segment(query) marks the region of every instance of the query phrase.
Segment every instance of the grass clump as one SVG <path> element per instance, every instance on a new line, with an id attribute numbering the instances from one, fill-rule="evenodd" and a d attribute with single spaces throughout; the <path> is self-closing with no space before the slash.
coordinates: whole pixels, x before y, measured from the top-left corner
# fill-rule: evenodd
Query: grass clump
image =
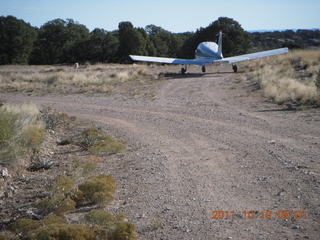
<path id="1" fill-rule="evenodd" d="M 136 230 L 135 225 L 127 222 L 123 222 L 122 215 L 115 217 L 109 213 L 103 210 L 92 210 L 85 216 L 85 220 L 90 224 L 96 226 L 96 231 L 99 239 L 116 240 L 137 240 L 137 234 Z"/>
<path id="2" fill-rule="evenodd" d="M 137 240 L 137 234 L 135 225 L 127 222 L 119 221 L 109 213 L 102 210 L 93 210 L 85 216 L 86 221 L 91 225 L 81 224 L 83 225 L 74 225 L 68 224 L 64 218 L 54 215 L 50 215 L 41 220 L 35 220 L 23 218 L 17 220 L 17 221 L 10 225 L 10 230 L 18 235 L 23 236 L 23 239 L 38 240 L 95 240 L 99 239 L 114 240 Z M 7 237 L 2 239 L 8 239 Z"/>
<path id="3" fill-rule="evenodd" d="M 97 163 L 93 162 L 87 162 L 89 163 L 85 163 L 82 168 L 82 173 L 83 175 L 87 175 L 95 170 L 96 170 L 97 166 Z"/>
<path id="4" fill-rule="evenodd" d="M 91 155 L 86 158 L 86 162 L 82 167 L 82 173 L 83 175 L 87 175 L 95 170 L 96 170 L 98 163 L 102 162 L 102 158 L 99 157 L 94 155 Z"/>
<path id="5" fill-rule="evenodd" d="M 50 224 L 52 225 L 47 225 L 39 228 L 34 231 L 30 234 L 30 239 L 35 240 L 95 240 L 96 238 L 96 234 L 93 229 L 86 225 L 77 225 L 57 224 Z"/>
<path id="6" fill-rule="evenodd" d="M 61 176 L 58 176 L 53 184 L 52 188 L 53 192 L 57 193 L 61 193 L 65 194 L 71 191 L 75 186 L 75 181 L 70 178 L 64 175 L 59 175 Z"/>
<path id="7" fill-rule="evenodd" d="M 109 226 L 115 223 L 115 219 L 112 214 L 109 213 L 103 210 L 92 210 L 87 214 L 85 215 L 85 219 L 88 223 L 98 225 L 105 226 Z"/>
<path id="8" fill-rule="evenodd" d="M 23 239 L 36 240 L 96 240 L 97 232 L 92 228 L 87 225 L 71 225 L 66 222 L 63 218 L 55 215 L 51 215 L 46 217 L 42 220 L 22 219 L 18 219 L 15 223 L 11 224 L 10 229 L 17 234 L 23 236 Z"/>
<path id="9" fill-rule="evenodd" d="M 36 220 L 24 218 L 20 218 L 22 219 L 19 219 L 12 224 L 10 226 L 10 230 L 11 230 L 17 234 L 25 236 L 28 236 L 30 232 L 42 226 L 41 222 Z"/>
<path id="10" fill-rule="evenodd" d="M 72 137 L 68 137 L 58 142 L 58 145 L 63 145 L 74 144 L 79 146 L 84 150 L 94 154 L 102 153 L 113 154 L 121 152 L 125 150 L 125 144 L 123 141 L 115 139 L 98 129 L 94 127 L 89 128 L 83 131 L 78 135 Z"/>
<path id="11" fill-rule="evenodd" d="M 61 216 L 65 213 L 70 211 L 75 210 L 76 206 L 76 202 L 68 197 L 64 199 L 60 202 L 60 203 L 57 208 L 54 212 L 56 214 L 60 216 Z"/>
<path id="12" fill-rule="evenodd" d="M 0 240 L 14 240 L 12 238 L 5 236 L 1 234 L 0 235 Z"/>
<path id="13" fill-rule="evenodd" d="M 105 152 L 111 154 L 122 152 L 125 148 L 125 144 L 121 141 L 117 140 L 106 134 L 96 128 L 91 128 L 84 130 L 81 134 L 81 139 L 79 143 L 80 146 L 84 149 L 90 152 L 94 153 L 98 153 Z"/>
<path id="14" fill-rule="evenodd" d="M 120 222 L 116 224 L 115 229 L 111 234 L 111 236 L 107 239 L 112 240 L 136 240 L 137 238 L 137 234 L 136 230 L 135 225 L 130 223 L 124 222 Z"/>
<path id="15" fill-rule="evenodd" d="M 63 217 L 52 214 L 47 216 L 43 219 L 42 220 L 41 222 L 45 225 L 58 224 L 66 224 L 67 222 Z"/>
<path id="16" fill-rule="evenodd" d="M 49 198 L 48 198 L 41 200 L 35 204 L 35 207 L 40 210 L 40 212 L 44 215 L 48 214 L 55 211 L 60 205 L 63 200 L 64 200 L 65 196 L 62 194 L 57 194 Z"/>
<path id="17" fill-rule="evenodd" d="M 93 177 L 78 186 L 79 190 L 76 194 L 76 196 L 75 200 L 77 204 L 85 202 L 90 203 L 96 204 L 96 203 L 100 204 L 107 203 L 111 202 L 114 198 L 114 196 L 116 189 L 116 183 L 114 179 L 110 176 L 104 175 L 98 175 L 100 176 Z"/>
<path id="18" fill-rule="evenodd" d="M 33 124 L 29 126 L 22 132 L 21 137 L 21 141 L 24 147 L 25 147 L 28 149 L 34 150 L 38 150 L 40 147 L 45 138 L 45 132 L 43 127 L 39 124 Z"/>

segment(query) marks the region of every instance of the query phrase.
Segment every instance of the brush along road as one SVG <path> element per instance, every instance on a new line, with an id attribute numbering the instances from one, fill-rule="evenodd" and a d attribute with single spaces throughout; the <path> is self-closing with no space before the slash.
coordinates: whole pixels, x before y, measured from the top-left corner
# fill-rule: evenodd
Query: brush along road
<path id="1" fill-rule="evenodd" d="M 127 152 L 106 157 L 107 165 L 105 172 L 114 176 L 119 186 L 116 203 L 109 207 L 112 211 L 125 213 L 131 222 L 136 223 L 140 239 L 315 239 L 319 238 L 320 208 L 319 202 L 320 196 L 320 115 L 319 109 L 309 109 L 301 111 L 294 111 L 274 104 L 262 97 L 262 93 L 254 89 L 254 85 L 246 80 L 241 80 L 241 75 L 230 73 L 228 68 L 220 68 L 218 72 L 213 68 L 208 70 L 209 74 L 188 74 L 183 77 L 174 74 L 152 88 L 155 96 L 152 100 L 147 97 L 136 98 L 121 94 L 115 94 L 109 97 L 77 95 L 62 96 L 48 95 L 42 96 L 2 95 L 2 98 L 10 102 L 20 102 L 31 101 L 39 105 L 50 106 L 75 116 L 79 119 L 93 121 L 112 135 L 127 140 L 129 146 Z M 167 67 L 159 67 L 164 72 Z"/>

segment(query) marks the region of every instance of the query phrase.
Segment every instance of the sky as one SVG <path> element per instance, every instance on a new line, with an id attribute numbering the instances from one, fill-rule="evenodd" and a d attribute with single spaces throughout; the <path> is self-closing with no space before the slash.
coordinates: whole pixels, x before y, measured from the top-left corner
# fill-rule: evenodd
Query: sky
<path id="1" fill-rule="evenodd" d="M 232 18 L 240 23 L 243 28 L 248 31 L 252 30 L 301 29 L 320 28 L 320 0 L 222 0 L 218 1 L 214 0 L 131 0 L 0 0 L 0 16 L 12 15 L 29 23 L 34 26 L 39 27 L 48 21 L 58 18 L 66 19 L 70 18 L 80 23 L 86 25 L 91 31 L 95 28 L 103 28 L 109 31 L 116 30 L 120 21 L 131 21 L 135 27 L 144 27 L 150 24 L 154 24 L 172 32 L 179 32 L 194 31 L 201 27 L 205 27 L 222 16 Z"/>

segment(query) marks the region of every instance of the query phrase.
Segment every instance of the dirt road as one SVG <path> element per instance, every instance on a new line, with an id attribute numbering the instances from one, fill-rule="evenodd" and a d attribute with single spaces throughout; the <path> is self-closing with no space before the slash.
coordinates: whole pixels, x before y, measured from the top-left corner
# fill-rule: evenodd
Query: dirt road
<path id="1" fill-rule="evenodd" d="M 106 172 L 116 177 L 119 187 L 118 199 L 111 210 L 125 213 L 131 221 L 137 225 L 140 239 L 320 239 L 320 110 L 289 111 L 284 107 L 275 105 L 261 97 L 261 92 L 253 91 L 252 83 L 241 80 L 240 76 L 226 71 L 231 70 L 221 68 L 218 72 L 210 68 L 208 75 L 190 74 L 184 77 L 174 76 L 168 78 L 155 87 L 156 100 L 141 98 L 130 98 L 120 95 L 108 97 L 90 97 L 81 95 L 28 97 L 19 95 L 7 95 L 0 98 L 15 102 L 30 101 L 40 105 L 50 106 L 82 119 L 94 121 L 112 135 L 128 140 L 129 149 L 127 153 L 112 156 L 107 163 Z M 224 219 L 211 219 L 222 217 L 221 212 L 216 215 L 214 211 L 224 211 Z M 284 216 L 284 209 L 292 216 Z M 303 211 L 301 216 L 295 211 Z M 269 210 L 267 218 L 264 214 Z"/>

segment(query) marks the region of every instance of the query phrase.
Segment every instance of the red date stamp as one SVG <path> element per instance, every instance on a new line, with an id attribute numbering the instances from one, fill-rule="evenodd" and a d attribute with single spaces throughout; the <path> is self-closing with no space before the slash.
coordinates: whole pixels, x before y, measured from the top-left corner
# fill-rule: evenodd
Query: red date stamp
<path id="1" fill-rule="evenodd" d="M 261 219 L 271 220 L 272 219 L 279 220 L 283 220 L 293 218 L 297 220 L 303 219 L 307 219 L 308 217 L 308 211 L 304 210 L 275 210 L 277 211 L 267 210 L 258 211 L 252 210 L 244 210 L 241 212 L 236 213 L 234 210 L 215 210 L 211 212 L 211 219 L 216 220 L 231 219 L 235 219 L 237 216 L 246 220 Z"/>

